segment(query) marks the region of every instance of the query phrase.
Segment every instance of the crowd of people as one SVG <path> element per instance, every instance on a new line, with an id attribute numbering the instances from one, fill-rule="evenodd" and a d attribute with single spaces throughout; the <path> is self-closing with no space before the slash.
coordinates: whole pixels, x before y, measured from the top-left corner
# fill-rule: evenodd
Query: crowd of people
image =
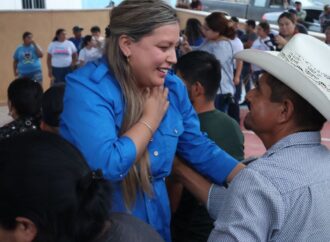
<path id="1" fill-rule="evenodd" d="M 84 29 L 78 26 L 74 26 L 72 29 L 73 37 L 67 38 L 66 30 L 62 28 L 57 29 L 54 37 L 47 49 L 47 62 L 48 76 L 50 79 L 52 85 L 59 83 L 65 83 L 65 76 L 74 70 L 84 65 L 89 62 L 94 61 L 102 57 L 105 44 L 105 38 L 101 35 L 101 30 L 99 26 L 94 26 L 90 29 L 91 35 L 82 36 L 82 32 Z M 14 76 L 18 78 L 25 77 L 37 81 L 42 84 L 43 74 L 40 60 L 43 56 L 43 49 L 34 41 L 32 32 L 24 32 L 22 37 L 23 43 L 16 48 L 13 57 L 13 66 Z"/>
<path id="2" fill-rule="evenodd" d="M 14 68 L 15 80 L 10 83 L 7 93 L 9 113 L 14 120 L 0 128 L 0 241 L 78 241 L 172 242 L 223 241 L 327 241 L 330 237 L 330 174 L 330 152 L 321 142 L 320 132 L 326 121 L 330 119 L 330 73 L 327 64 L 330 52 L 328 45 L 307 34 L 298 33 L 297 18 L 302 18 L 303 14 L 285 12 L 278 18 L 279 32 L 273 32 L 267 22 L 246 21 L 245 29 L 239 29 L 237 17 L 229 20 L 220 12 L 210 13 L 202 24 L 196 19 L 189 19 L 185 30 L 180 30 L 178 17 L 174 9 L 162 1 L 155 0 L 125 1 L 112 9 L 106 39 L 98 26 L 91 27 L 91 35 L 82 35 L 83 27 L 73 26 L 73 38 L 67 39 L 65 29 L 58 29 L 48 48 L 47 63 L 52 86 L 43 93 L 40 59 L 44 55 L 41 48 L 34 40 L 31 32 L 23 33 L 23 43 L 14 53 Z M 242 86 L 246 93 L 246 102 L 250 110 L 242 123 L 260 138 L 267 150 L 261 157 L 252 159 L 244 156 L 244 137 L 240 128 L 239 104 Z"/>

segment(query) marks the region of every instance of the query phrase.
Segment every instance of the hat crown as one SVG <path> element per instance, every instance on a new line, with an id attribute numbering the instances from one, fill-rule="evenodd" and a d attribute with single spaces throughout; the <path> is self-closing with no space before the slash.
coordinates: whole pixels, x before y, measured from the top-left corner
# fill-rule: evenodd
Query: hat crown
<path id="1" fill-rule="evenodd" d="M 330 99 L 330 71 L 329 67 L 330 53 L 330 48 L 326 44 L 315 38 L 305 34 L 296 34 L 284 47 L 280 53 L 279 53 L 278 57 L 282 59 L 300 72 L 313 82 L 320 90 L 320 91 Z M 320 53 L 324 53 L 321 56 Z"/>

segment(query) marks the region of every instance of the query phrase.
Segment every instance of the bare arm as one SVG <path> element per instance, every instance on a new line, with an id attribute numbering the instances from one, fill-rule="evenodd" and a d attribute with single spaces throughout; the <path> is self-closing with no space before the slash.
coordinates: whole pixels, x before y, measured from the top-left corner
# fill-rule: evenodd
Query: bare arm
<path id="1" fill-rule="evenodd" d="M 171 212 L 174 213 L 176 212 L 180 204 L 181 198 L 182 197 L 183 185 L 178 181 L 173 177 L 175 176 L 171 176 L 167 178 L 166 183 L 168 193 L 170 202 Z"/>
<path id="2" fill-rule="evenodd" d="M 52 78 L 52 68 L 51 61 L 52 55 L 48 53 L 47 56 L 47 60 L 48 74 L 49 78 Z"/>
<path id="3" fill-rule="evenodd" d="M 74 52 L 72 55 L 72 61 L 71 66 L 74 67 L 75 67 L 75 66 L 77 63 L 78 56 L 77 52 Z"/>
<path id="4" fill-rule="evenodd" d="M 36 53 L 39 58 L 42 58 L 43 57 L 43 53 L 40 47 L 33 41 L 32 40 L 32 45 L 35 47 Z"/>
<path id="5" fill-rule="evenodd" d="M 234 79 L 234 84 L 237 85 L 240 83 L 240 78 L 243 66 L 243 61 L 241 60 L 236 59 L 236 69 Z"/>
<path id="6" fill-rule="evenodd" d="M 186 165 L 177 157 L 176 157 L 174 162 L 173 169 L 173 173 L 178 180 L 178 181 L 182 183 L 184 187 L 190 191 L 195 197 L 206 205 L 207 203 L 209 190 L 212 184 L 212 183 L 192 169 Z"/>
<path id="7" fill-rule="evenodd" d="M 17 65 L 18 63 L 15 59 L 13 62 L 13 69 L 14 77 L 17 77 L 18 76 Z"/>

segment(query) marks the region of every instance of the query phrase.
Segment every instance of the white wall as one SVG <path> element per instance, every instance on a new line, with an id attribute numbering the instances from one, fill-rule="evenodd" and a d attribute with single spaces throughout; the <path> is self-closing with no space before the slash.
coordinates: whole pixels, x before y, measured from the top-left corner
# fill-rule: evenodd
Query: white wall
<path id="1" fill-rule="evenodd" d="M 46 0 L 46 9 L 51 9 L 49 10 L 56 9 L 82 9 L 82 1 L 80 0 Z"/>
<path id="2" fill-rule="evenodd" d="M 22 9 L 22 1 L 20 0 L 0 0 L 0 10 L 17 10 Z"/>

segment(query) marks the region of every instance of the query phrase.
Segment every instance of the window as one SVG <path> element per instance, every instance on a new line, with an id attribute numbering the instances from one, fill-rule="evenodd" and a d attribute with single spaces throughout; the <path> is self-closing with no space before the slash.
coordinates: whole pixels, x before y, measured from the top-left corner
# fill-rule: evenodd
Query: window
<path id="1" fill-rule="evenodd" d="M 254 5 L 258 7 L 265 7 L 266 5 L 266 0 L 255 0 Z"/>
<path id="2" fill-rule="evenodd" d="M 23 9 L 45 9 L 45 0 L 22 0 L 22 5 Z"/>

